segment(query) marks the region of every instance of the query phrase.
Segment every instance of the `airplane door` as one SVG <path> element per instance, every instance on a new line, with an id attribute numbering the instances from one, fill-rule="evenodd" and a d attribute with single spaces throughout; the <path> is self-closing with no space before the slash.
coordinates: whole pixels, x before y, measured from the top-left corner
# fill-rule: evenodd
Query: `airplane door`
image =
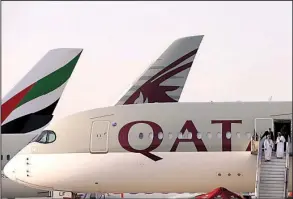
<path id="1" fill-rule="evenodd" d="M 91 132 L 90 145 L 90 152 L 93 153 L 104 153 L 108 152 L 108 134 L 110 121 L 93 121 L 92 124 Z"/>
<path id="2" fill-rule="evenodd" d="M 274 130 L 274 120 L 271 118 L 256 118 L 255 121 L 255 132 L 259 137 L 260 139 L 260 136 L 264 134 L 264 132 L 269 130 L 270 127 L 273 132 Z"/>

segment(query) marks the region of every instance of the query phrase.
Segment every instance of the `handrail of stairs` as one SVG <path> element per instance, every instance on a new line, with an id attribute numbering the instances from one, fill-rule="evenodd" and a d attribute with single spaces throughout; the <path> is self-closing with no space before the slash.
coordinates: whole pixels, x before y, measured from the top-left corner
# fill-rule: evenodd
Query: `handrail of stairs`
<path id="1" fill-rule="evenodd" d="M 257 155 L 258 153 L 257 157 L 257 161 L 256 176 L 255 191 L 255 197 L 258 198 L 259 198 L 259 192 L 260 176 L 260 169 L 261 165 L 262 151 L 262 144 L 260 139 L 259 138 L 258 150 Z M 252 143 L 255 140 L 251 140 Z"/>
<path id="2" fill-rule="evenodd" d="M 287 198 L 288 192 L 288 182 L 289 166 L 290 166 L 289 163 L 290 163 L 289 160 L 289 142 L 286 142 L 286 150 L 285 154 L 286 162 L 285 171 L 284 186 L 284 198 Z"/>

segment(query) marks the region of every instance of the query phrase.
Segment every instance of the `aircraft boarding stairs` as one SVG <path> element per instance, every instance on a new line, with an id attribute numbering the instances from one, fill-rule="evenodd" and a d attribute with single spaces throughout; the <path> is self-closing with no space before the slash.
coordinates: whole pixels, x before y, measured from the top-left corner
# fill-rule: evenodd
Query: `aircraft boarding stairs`
<path id="1" fill-rule="evenodd" d="M 289 169 L 289 145 L 286 141 L 286 150 L 283 159 L 277 159 L 274 151 L 272 154 L 271 161 L 265 162 L 264 156 L 264 152 L 261 144 L 257 141 L 252 140 L 252 148 L 251 153 L 257 156 L 257 164 L 255 190 L 255 195 L 256 199 L 268 199 L 272 198 L 277 199 L 283 199 L 287 198 L 288 190 L 287 192 Z M 263 143 L 263 141 L 260 142 Z"/>

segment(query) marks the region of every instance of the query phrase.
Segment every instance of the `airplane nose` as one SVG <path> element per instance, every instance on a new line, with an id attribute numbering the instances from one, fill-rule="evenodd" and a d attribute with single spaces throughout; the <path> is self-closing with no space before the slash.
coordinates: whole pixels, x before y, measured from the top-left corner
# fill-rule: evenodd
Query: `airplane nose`
<path id="1" fill-rule="evenodd" d="M 3 170 L 5 176 L 14 181 L 23 180 L 27 175 L 25 171 L 26 171 L 25 156 L 16 154 L 5 166 Z"/>
<path id="2" fill-rule="evenodd" d="M 49 190 L 53 190 L 53 188 L 49 187 L 42 186 L 43 182 L 43 178 L 39 178 L 38 172 L 31 172 L 33 171 L 37 171 L 32 169 L 33 161 L 32 163 L 32 158 L 30 157 L 26 154 L 16 154 L 5 166 L 3 170 L 4 175 L 10 179 L 11 180 L 29 187 L 37 189 Z"/>
<path id="3" fill-rule="evenodd" d="M 12 158 L 5 166 L 3 170 L 5 176 L 14 181 L 16 180 L 15 174 L 16 172 L 15 161 L 12 160 L 15 158 Z"/>

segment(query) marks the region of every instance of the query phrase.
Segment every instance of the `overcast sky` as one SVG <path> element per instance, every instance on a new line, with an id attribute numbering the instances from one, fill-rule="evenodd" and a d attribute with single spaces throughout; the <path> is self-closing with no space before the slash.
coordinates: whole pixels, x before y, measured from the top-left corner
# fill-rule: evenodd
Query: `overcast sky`
<path id="1" fill-rule="evenodd" d="M 83 53 L 61 99 L 55 114 L 57 118 L 83 110 L 112 105 L 123 95 L 137 77 L 175 40 L 181 37 L 201 34 L 205 35 L 182 94 L 180 101 L 185 102 L 211 101 L 267 101 L 271 95 L 274 101 L 281 100 L 292 100 L 292 2 L 140 2 L 7 2 L 2 2 L 2 98 L 32 67 L 47 51 L 53 48 L 78 47 L 84 48 Z"/>

